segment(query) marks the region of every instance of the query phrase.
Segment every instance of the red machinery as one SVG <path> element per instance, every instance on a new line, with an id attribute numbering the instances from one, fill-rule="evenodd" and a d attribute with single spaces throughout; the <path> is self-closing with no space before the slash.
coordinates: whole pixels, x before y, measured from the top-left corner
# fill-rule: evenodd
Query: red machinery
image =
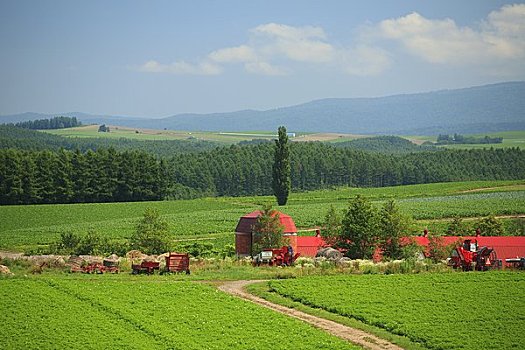
<path id="1" fill-rule="evenodd" d="M 262 264 L 267 264 L 270 266 L 291 266 L 300 255 L 300 253 L 296 253 L 294 254 L 292 246 L 284 246 L 278 249 L 264 249 L 263 251 L 256 255 L 253 262 L 254 266 L 259 266 Z"/>
<path id="2" fill-rule="evenodd" d="M 90 263 L 81 265 L 77 263 L 73 264 L 71 268 L 71 272 L 79 272 L 93 274 L 98 273 L 96 274 L 101 274 L 106 272 L 111 273 L 119 273 L 119 268 L 118 261 L 104 259 L 102 264 L 96 262 L 94 263 Z"/>
<path id="3" fill-rule="evenodd" d="M 160 273 L 172 273 L 185 272 L 186 274 L 190 274 L 189 263 L 189 254 L 185 253 L 184 254 L 180 253 L 170 253 L 165 258 L 166 263 L 165 270 Z"/>
<path id="4" fill-rule="evenodd" d="M 478 249 L 478 244 L 477 240 L 466 239 L 461 246 L 455 248 L 452 253 L 448 264 L 454 268 L 460 268 L 464 271 L 472 271 L 470 270 L 485 271 L 493 268 L 497 268 L 501 266 L 500 261 L 498 261 L 495 250 L 491 248 L 484 246 Z"/>
<path id="5" fill-rule="evenodd" d="M 143 261 L 139 264 L 132 264 L 132 274 L 139 274 L 144 273 L 149 275 L 154 273 L 155 270 L 159 270 L 160 266 L 160 263 L 155 261 Z"/>

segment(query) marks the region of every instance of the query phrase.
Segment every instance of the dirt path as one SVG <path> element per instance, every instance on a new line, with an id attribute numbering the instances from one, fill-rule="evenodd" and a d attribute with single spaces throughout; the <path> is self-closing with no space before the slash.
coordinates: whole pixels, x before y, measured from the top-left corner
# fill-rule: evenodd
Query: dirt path
<path id="1" fill-rule="evenodd" d="M 376 336 L 360 330 L 302 312 L 297 310 L 272 303 L 266 300 L 251 294 L 245 291 L 244 287 L 252 283 L 263 282 L 259 280 L 246 281 L 245 279 L 238 281 L 231 281 L 224 283 L 217 288 L 232 295 L 245 299 L 283 314 L 296 318 L 328 332 L 338 337 L 368 349 L 375 350 L 402 350 L 400 347 Z"/>

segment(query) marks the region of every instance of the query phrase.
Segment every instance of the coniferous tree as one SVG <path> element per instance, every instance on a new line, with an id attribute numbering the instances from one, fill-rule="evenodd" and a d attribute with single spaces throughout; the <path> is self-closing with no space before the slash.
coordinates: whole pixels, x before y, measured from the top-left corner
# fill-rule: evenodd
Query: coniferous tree
<path id="1" fill-rule="evenodd" d="M 377 211 L 367 199 L 358 194 L 350 203 L 350 205 L 342 221 L 341 239 L 336 245 L 347 250 L 347 255 L 352 258 L 371 258 L 376 247 L 375 245 L 378 241 L 379 237 L 379 220 Z"/>
<path id="2" fill-rule="evenodd" d="M 275 151 L 274 158 L 272 184 L 273 190 L 277 200 L 278 205 L 286 205 L 291 188 L 291 171 L 288 140 L 286 129 L 283 125 L 278 128 L 278 138 L 275 142 Z"/>

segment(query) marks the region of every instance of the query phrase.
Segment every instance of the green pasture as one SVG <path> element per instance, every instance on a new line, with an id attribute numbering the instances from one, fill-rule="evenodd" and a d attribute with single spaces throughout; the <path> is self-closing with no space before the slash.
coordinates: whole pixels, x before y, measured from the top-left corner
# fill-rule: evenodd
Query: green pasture
<path id="1" fill-rule="evenodd" d="M 289 300 L 348 319 L 360 322 L 369 327 L 375 327 L 388 333 L 406 337 L 428 349 L 525 349 L 525 340 L 521 334 L 525 324 L 525 296 L 522 292 L 525 287 L 525 273 L 494 271 L 484 273 L 439 273 L 392 275 L 354 275 L 314 276 L 285 280 L 274 280 L 269 282 L 269 290 Z"/>
<path id="2" fill-rule="evenodd" d="M 518 131 L 514 131 L 498 132 L 490 133 L 474 134 L 464 135 L 466 136 L 485 137 L 483 136 L 496 137 L 503 137 L 503 142 L 499 144 L 467 144 L 449 145 L 439 146 L 441 147 L 453 149 L 467 149 L 498 148 L 507 148 L 514 147 L 525 148 L 525 130 Z M 406 136 L 405 138 L 413 140 L 436 142 L 437 135 L 433 136 Z"/>
<path id="3" fill-rule="evenodd" d="M 68 232 L 83 235 L 92 230 L 111 239 L 122 240 L 130 237 L 146 208 L 156 208 L 166 220 L 174 240 L 182 241 L 190 239 L 208 239 L 222 244 L 233 243 L 235 230 L 239 217 L 275 200 L 271 195 L 259 197 L 226 197 L 171 201 L 117 203 L 0 206 L 0 249 L 23 251 L 40 246 L 45 246 L 55 241 L 61 233 Z M 309 228 L 321 224 L 327 211 L 331 205 L 341 211 L 347 208 L 349 199 L 358 194 L 368 197 L 378 206 L 388 199 L 396 199 L 402 211 L 418 220 L 423 220 L 421 227 L 429 226 L 429 221 L 457 216 L 468 217 L 495 215 L 512 215 L 525 213 L 525 181 L 487 181 L 447 183 L 378 188 L 343 188 L 291 194 L 288 205 L 277 209 L 292 216 L 299 228 Z"/>

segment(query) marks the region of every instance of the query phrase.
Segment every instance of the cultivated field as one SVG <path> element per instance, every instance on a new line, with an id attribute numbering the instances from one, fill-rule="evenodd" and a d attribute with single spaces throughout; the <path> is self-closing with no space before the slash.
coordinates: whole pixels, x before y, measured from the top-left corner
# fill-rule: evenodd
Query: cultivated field
<path id="1" fill-rule="evenodd" d="M 37 278 L 0 278 L 0 321 L 2 328 L 0 339 L 2 349 L 210 349 L 260 349 L 262 344 L 271 344 L 273 348 L 286 349 L 291 344 L 300 349 L 358 349 L 346 342 L 303 323 L 217 291 L 215 287 L 200 283 L 175 281 L 169 278 L 159 278 L 127 275 L 123 276 L 64 276 L 60 278 L 43 277 Z"/>
<path id="2" fill-rule="evenodd" d="M 80 127 L 50 130 L 43 130 L 44 132 L 67 137 L 72 137 L 93 138 L 97 137 L 110 138 L 128 138 L 138 140 L 188 140 L 193 139 L 223 143 L 228 144 L 234 144 L 242 141 L 261 140 L 272 140 L 276 138 L 276 132 L 253 131 L 239 132 L 197 132 L 167 130 L 148 129 L 109 125 L 110 133 L 98 132 L 99 125 L 87 125 Z M 297 136 L 289 139 L 293 141 L 304 141 L 341 142 L 369 136 L 361 135 L 334 133 L 296 133 Z"/>
<path id="3" fill-rule="evenodd" d="M 265 203 L 273 203 L 274 197 L 237 197 L 233 198 L 206 198 L 193 200 L 148 202 L 45 205 L 0 206 L 0 249 L 21 251 L 50 244 L 63 232 L 71 232 L 84 235 L 88 230 L 93 230 L 101 235 L 114 239 L 124 239 L 130 237 L 138 221 L 146 208 L 157 208 L 169 225 L 169 230 L 175 240 L 197 239 L 204 238 L 222 245 L 233 242 L 233 233 L 239 217 L 259 208 Z M 525 214 L 525 181 L 487 181 L 433 184 L 366 189 L 344 188 L 292 194 L 287 205 L 278 209 L 292 216 L 298 227 L 307 228 L 321 224 L 331 204 L 340 211 L 347 207 L 349 199 L 357 194 L 361 194 L 369 198 L 377 205 L 390 198 L 396 198 L 402 211 L 419 220 L 426 220 L 416 229 L 421 231 L 433 221 L 455 216 L 474 217 L 490 215 L 508 215 Z"/>
<path id="4" fill-rule="evenodd" d="M 522 332 L 525 325 L 525 296 L 522 292 L 525 287 L 525 274 L 513 272 L 492 272 L 488 273 L 455 273 L 400 275 L 378 275 L 314 276 L 293 280 L 269 281 L 270 290 L 287 298 L 312 307 L 318 308 L 386 330 L 391 333 L 405 336 L 429 349 L 521 349 L 525 347 L 525 339 Z"/>

